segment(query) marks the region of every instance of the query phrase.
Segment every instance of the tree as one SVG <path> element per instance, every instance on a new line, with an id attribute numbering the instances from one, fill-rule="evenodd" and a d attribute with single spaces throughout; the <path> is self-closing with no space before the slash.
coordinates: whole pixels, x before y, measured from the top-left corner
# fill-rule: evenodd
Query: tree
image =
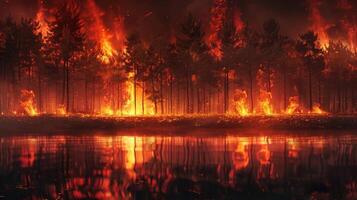
<path id="1" fill-rule="evenodd" d="M 248 82 L 250 93 L 250 107 L 252 113 L 254 110 L 253 85 L 254 79 L 254 75 L 256 74 L 261 58 L 261 53 L 259 50 L 259 37 L 257 33 L 253 31 L 248 28 L 246 28 L 243 33 L 243 37 L 244 39 L 242 47 L 237 50 L 237 57 L 239 61 L 239 64 L 238 69 L 239 69 L 246 72 L 248 78 Z"/>
<path id="2" fill-rule="evenodd" d="M 184 68 L 186 75 L 186 113 L 193 113 L 193 83 L 192 78 L 195 73 L 195 67 L 200 58 L 200 55 L 204 52 L 208 50 L 204 42 L 204 33 L 202 29 L 202 25 L 200 21 L 195 18 L 192 14 L 189 14 L 186 19 L 181 26 L 181 30 L 179 36 L 178 34 L 178 39 L 177 43 L 180 54 L 180 58 L 184 63 Z"/>
<path id="3" fill-rule="evenodd" d="M 307 33 L 300 35 L 300 37 L 298 41 L 297 42 L 296 48 L 299 53 L 304 66 L 305 66 L 308 73 L 308 77 L 309 99 L 309 107 L 310 111 L 312 111 L 313 103 L 312 81 L 313 75 L 317 76 L 321 73 L 325 63 L 324 62 L 324 56 L 323 51 L 318 45 L 318 35 L 311 31 L 308 31 Z"/>
<path id="4" fill-rule="evenodd" d="M 229 89 L 230 91 L 229 82 L 229 73 L 234 69 L 238 69 L 236 68 L 237 62 L 237 51 L 239 39 L 239 35 L 234 24 L 233 19 L 228 19 L 230 20 L 227 20 L 223 27 L 220 37 L 221 37 L 222 45 L 222 53 L 223 55 L 221 61 L 220 59 L 220 64 L 223 68 L 224 78 L 224 112 L 227 113 L 229 108 Z"/>
<path id="5" fill-rule="evenodd" d="M 78 6 L 72 3 L 65 3 L 58 9 L 56 11 L 54 15 L 54 21 L 50 23 L 49 40 L 50 40 L 54 50 L 57 52 L 56 54 L 61 57 L 63 65 L 63 77 L 62 100 L 62 104 L 65 105 L 65 96 L 67 97 L 66 106 L 67 113 L 69 109 L 69 101 L 70 97 L 69 86 L 70 71 L 69 64 L 70 59 L 74 56 L 76 52 L 82 51 L 83 44 L 85 39 L 85 35 L 82 31 L 83 25 L 80 15 L 80 10 Z"/>

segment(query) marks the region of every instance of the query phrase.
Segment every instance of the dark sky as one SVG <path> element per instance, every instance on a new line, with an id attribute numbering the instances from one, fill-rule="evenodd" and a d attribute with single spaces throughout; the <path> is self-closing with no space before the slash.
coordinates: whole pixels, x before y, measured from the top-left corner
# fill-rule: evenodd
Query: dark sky
<path id="1" fill-rule="evenodd" d="M 104 19 L 109 27 L 112 18 L 116 16 L 123 16 L 125 20 L 125 24 L 127 31 L 136 31 L 148 38 L 159 37 L 169 34 L 173 29 L 177 27 L 187 13 L 190 12 L 199 17 L 205 25 L 208 25 L 210 9 L 212 5 L 212 0 L 96 0 L 98 6 L 105 11 Z M 307 30 L 311 25 L 309 6 L 310 0 L 233 0 L 242 13 L 243 20 L 251 26 L 256 28 L 260 28 L 262 23 L 267 19 L 274 18 L 280 22 L 282 32 L 290 36 L 295 37 L 299 34 Z M 319 10 L 323 18 L 332 26 L 336 26 L 342 18 L 350 20 L 356 20 L 357 10 L 357 0 L 320 0 Z M 30 17 L 35 15 L 38 9 L 38 2 L 41 0 L 0 0 L 0 15 L 2 18 L 10 15 L 16 18 L 24 16 Z M 350 13 L 348 17 L 341 15 L 341 9 L 337 9 L 339 2 L 345 1 L 352 7 L 348 9 Z M 53 7 L 55 2 L 62 2 L 62 0 L 43 0 L 47 7 Z M 84 2 L 87 0 L 81 0 L 78 2 Z"/>

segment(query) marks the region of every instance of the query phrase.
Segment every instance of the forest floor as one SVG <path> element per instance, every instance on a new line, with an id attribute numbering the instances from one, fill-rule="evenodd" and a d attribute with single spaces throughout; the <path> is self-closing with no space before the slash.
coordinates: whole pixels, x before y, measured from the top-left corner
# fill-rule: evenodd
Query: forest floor
<path id="1" fill-rule="evenodd" d="M 208 116 L 198 115 L 200 116 L 168 116 L 146 117 L 99 117 L 75 115 L 61 117 L 49 115 L 35 116 L 37 117 L 15 116 L 0 116 L 0 135 L 4 134 L 21 133 L 58 133 L 81 132 L 106 131 L 112 131 L 138 129 L 148 130 L 153 129 L 164 129 L 168 130 L 179 129 L 185 131 L 190 131 L 200 129 L 221 129 L 270 130 L 357 130 L 357 115 L 300 115 L 288 116 L 284 115 L 264 116 L 250 116 L 246 117 L 218 115 Z"/>

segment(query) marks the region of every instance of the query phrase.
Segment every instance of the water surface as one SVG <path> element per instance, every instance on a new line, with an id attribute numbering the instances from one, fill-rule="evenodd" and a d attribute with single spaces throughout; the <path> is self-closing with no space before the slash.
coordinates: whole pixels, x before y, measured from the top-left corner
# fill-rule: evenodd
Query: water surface
<path id="1" fill-rule="evenodd" d="M 305 199 L 353 199 L 357 198 L 357 136 L 345 134 L 321 134 L 310 136 L 306 133 L 299 136 L 290 135 L 228 136 L 186 136 L 148 136 L 73 136 L 69 135 L 57 136 L 0 136 L 0 199 L 190 199 Z"/>

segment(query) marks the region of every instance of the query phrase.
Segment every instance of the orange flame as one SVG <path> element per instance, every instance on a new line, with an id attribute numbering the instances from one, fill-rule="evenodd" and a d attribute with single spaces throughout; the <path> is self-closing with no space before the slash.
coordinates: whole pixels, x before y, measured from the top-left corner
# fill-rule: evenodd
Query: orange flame
<path id="1" fill-rule="evenodd" d="M 309 0 L 310 10 L 310 18 L 312 22 L 311 29 L 316 32 L 317 32 L 319 39 L 320 44 L 322 48 L 326 49 L 328 47 L 329 43 L 329 37 L 326 31 L 327 27 L 328 27 L 325 21 L 321 15 L 319 8 L 320 4 L 321 4 L 320 0 Z"/>
<path id="2" fill-rule="evenodd" d="M 271 92 L 267 92 L 267 91 L 261 89 L 260 91 L 259 102 L 258 101 L 259 109 L 259 113 L 261 113 L 265 115 L 272 115 L 274 114 L 273 109 L 272 102 L 271 104 L 272 99 L 272 95 Z"/>
<path id="3" fill-rule="evenodd" d="M 241 116 L 245 116 L 249 115 L 249 111 L 247 103 L 247 95 L 246 91 L 237 89 L 236 91 L 235 89 L 234 100 L 235 108 L 235 112 L 239 114 Z"/>
<path id="4" fill-rule="evenodd" d="M 66 114 L 66 109 L 64 105 L 61 105 L 57 108 L 56 113 L 56 114 L 61 115 L 66 115 L 67 113 Z"/>
<path id="5" fill-rule="evenodd" d="M 315 103 L 313 106 L 311 113 L 314 114 L 321 114 L 319 115 L 327 114 L 327 112 L 321 109 L 321 105 L 319 103 Z"/>
<path id="6" fill-rule="evenodd" d="M 209 47 L 210 47 L 210 51 L 211 55 L 215 57 L 218 61 L 223 57 L 221 49 L 222 43 L 222 42 L 219 38 L 218 33 L 222 30 L 224 21 L 225 21 L 225 16 L 227 8 L 226 1 L 224 0 L 216 0 L 213 2 L 213 6 L 211 10 L 211 20 L 209 26 L 208 37 L 206 38 L 206 42 Z"/>
<path id="7" fill-rule="evenodd" d="M 45 12 L 45 8 L 43 6 L 43 2 L 42 0 L 38 0 L 39 9 L 36 15 L 36 21 L 37 21 L 39 25 L 39 29 L 38 32 L 41 33 L 43 38 L 44 38 L 48 35 L 49 27 L 48 22 L 46 20 Z"/>
<path id="8" fill-rule="evenodd" d="M 102 19 L 103 12 L 99 9 L 94 1 L 95 0 L 88 0 L 88 5 L 89 11 L 91 15 L 94 19 L 93 25 L 90 27 L 94 30 L 90 30 L 96 35 L 94 37 L 99 43 L 101 49 L 101 53 L 100 60 L 104 63 L 108 65 L 113 57 L 114 56 L 118 54 L 118 53 L 114 48 L 111 42 L 111 40 L 112 36 L 110 35 L 105 27 L 103 22 Z"/>
<path id="9" fill-rule="evenodd" d="M 289 104 L 285 112 L 285 113 L 290 115 L 300 113 L 302 113 L 302 111 L 299 104 L 299 98 L 298 96 L 294 96 L 289 98 Z"/>
<path id="10" fill-rule="evenodd" d="M 24 113 L 28 115 L 29 116 L 34 116 L 38 115 L 37 109 L 36 109 L 34 104 L 35 95 L 33 91 L 31 90 L 21 90 L 21 100 L 20 104 L 21 108 L 26 112 Z"/>

